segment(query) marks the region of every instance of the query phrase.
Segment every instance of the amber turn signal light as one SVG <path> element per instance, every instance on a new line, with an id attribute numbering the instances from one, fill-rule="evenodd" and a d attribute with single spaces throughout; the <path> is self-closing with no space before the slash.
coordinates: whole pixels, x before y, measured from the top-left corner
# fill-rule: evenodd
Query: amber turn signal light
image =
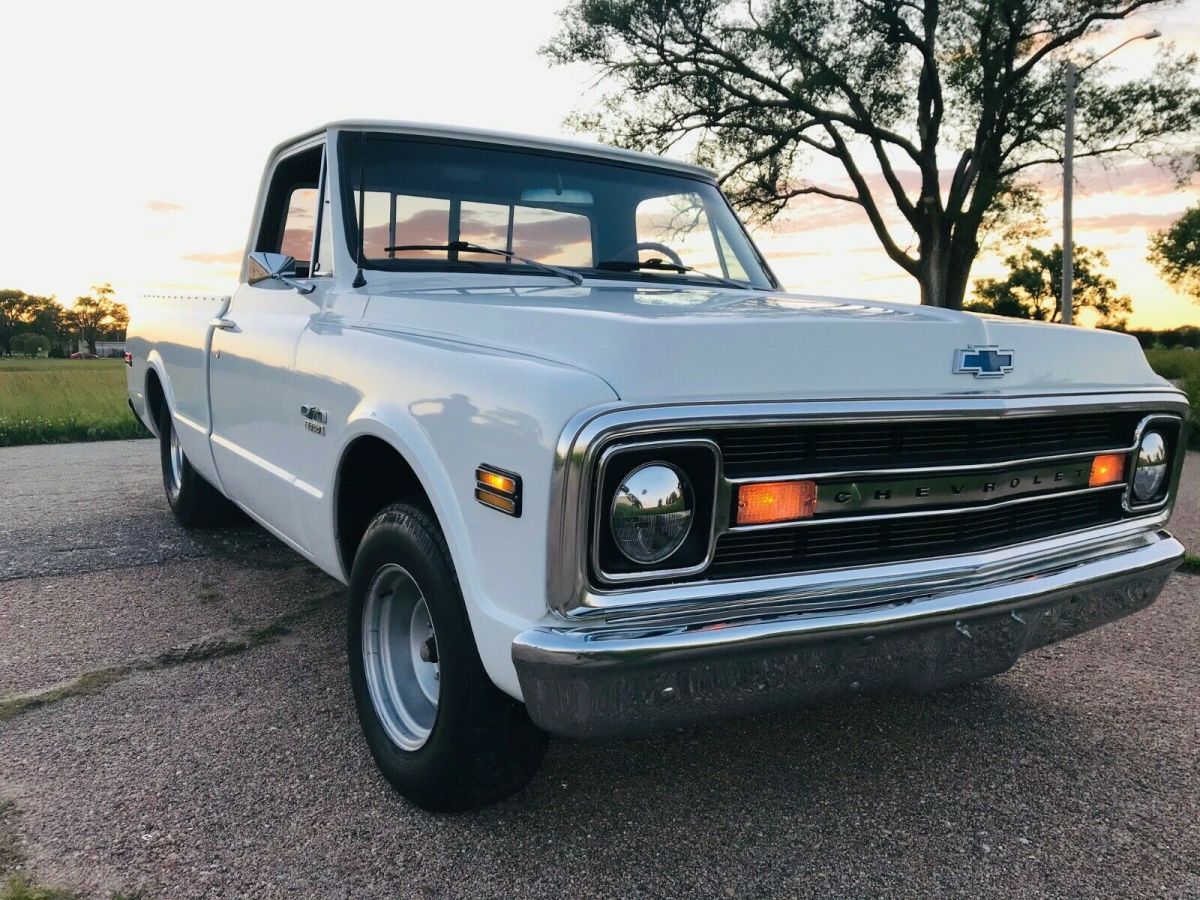
<path id="1" fill-rule="evenodd" d="M 514 478 L 489 469 L 480 468 L 477 472 L 477 480 L 481 487 L 485 487 L 503 494 L 514 494 L 516 490 L 516 482 Z"/>
<path id="2" fill-rule="evenodd" d="M 1098 487 L 1116 484 L 1124 480 L 1125 454 L 1102 454 L 1093 458 L 1089 480 L 1089 487 Z"/>
<path id="3" fill-rule="evenodd" d="M 814 515 L 817 493 L 816 483 L 812 481 L 782 481 L 744 484 L 738 488 L 736 525 L 758 525 L 806 519 Z"/>
<path id="4" fill-rule="evenodd" d="M 518 518 L 521 513 L 521 478 L 516 474 L 481 464 L 475 471 L 476 480 L 475 497 L 483 505 Z"/>

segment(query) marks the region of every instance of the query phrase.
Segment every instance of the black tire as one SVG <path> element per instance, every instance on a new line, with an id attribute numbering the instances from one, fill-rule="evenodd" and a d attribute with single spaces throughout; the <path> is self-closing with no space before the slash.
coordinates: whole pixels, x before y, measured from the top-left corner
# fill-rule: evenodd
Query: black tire
<path id="1" fill-rule="evenodd" d="M 380 771 L 397 791 L 423 809 L 444 812 L 462 811 L 501 801 L 524 787 L 537 772 L 547 747 L 547 736 L 532 724 L 523 705 L 495 687 L 482 665 L 446 542 L 438 525 L 429 514 L 411 505 L 396 502 L 379 513 L 366 530 L 353 563 L 348 614 L 347 649 L 352 689 L 363 734 Z M 369 592 L 380 572 L 401 567 L 421 591 L 436 635 L 436 658 L 440 671 L 436 712 L 425 742 L 415 749 L 405 749 L 388 735 L 369 690 L 363 644 L 364 614 Z"/>
<path id="2" fill-rule="evenodd" d="M 161 465 L 163 484 L 168 503 L 178 522 L 187 529 L 231 523 L 236 519 L 236 507 L 194 469 L 180 447 L 177 458 L 173 460 L 174 455 L 172 437 L 174 430 L 173 418 L 164 403 L 158 423 Z"/>

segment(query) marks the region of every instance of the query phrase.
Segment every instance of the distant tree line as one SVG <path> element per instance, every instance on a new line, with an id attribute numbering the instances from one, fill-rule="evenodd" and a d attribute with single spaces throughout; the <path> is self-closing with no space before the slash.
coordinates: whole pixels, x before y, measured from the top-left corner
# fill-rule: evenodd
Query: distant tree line
<path id="1" fill-rule="evenodd" d="M 67 357 L 74 341 L 79 340 L 94 354 L 98 340 L 124 340 L 128 319 L 127 307 L 114 299 L 114 291 L 110 284 L 93 285 L 89 294 L 77 297 L 72 307 L 68 308 L 59 303 L 56 298 L 28 294 L 18 289 L 0 289 L 0 356 L 24 355 L 31 356 L 46 354 L 52 357 Z"/>
<path id="2" fill-rule="evenodd" d="M 1182 326 L 1177 328 L 1160 330 L 1136 329 L 1126 331 L 1140 342 L 1144 349 L 1175 349 L 1188 348 L 1200 350 L 1200 327 L 1194 326 Z"/>

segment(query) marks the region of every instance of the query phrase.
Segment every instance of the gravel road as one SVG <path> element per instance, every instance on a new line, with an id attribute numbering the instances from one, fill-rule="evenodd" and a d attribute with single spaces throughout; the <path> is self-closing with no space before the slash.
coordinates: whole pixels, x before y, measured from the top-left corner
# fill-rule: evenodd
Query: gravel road
<path id="1" fill-rule="evenodd" d="M 358 735 L 345 672 L 341 586 L 252 526 L 188 535 L 175 526 L 162 499 L 154 444 L 137 442 L 0 449 L 0 698 L 0 818 L 0 872 L 97 897 L 140 891 L 144 897 L 317 897 L 902 896 L 1200 897 L 1200 575 L 1175 575 L 1159 602 L 1143 613 L 1025 658 L 1013 671 L 983 683 L 926 697 L 877 697 L 631 741 L 596 743 L 555 741 L 534 784 L 506 804 L 460 817 L 433 816 L 414 809 L 386 788 Z M 1185 543 L 1200 550 L 1200 454 L 1191 454 L 1179 521 Z"/>

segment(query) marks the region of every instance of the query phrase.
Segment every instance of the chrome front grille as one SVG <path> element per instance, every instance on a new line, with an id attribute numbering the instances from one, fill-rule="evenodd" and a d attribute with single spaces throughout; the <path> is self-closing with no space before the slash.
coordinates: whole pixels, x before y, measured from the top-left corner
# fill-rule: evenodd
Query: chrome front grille
<path id="1" fill-rule="evenodd" d="M 987 550 L 1119 521 L 1123 514 L 1119 491 L 1048 497 L 1000 508 L 984 507 L 958 513 L 885 518 L 864 522 L 839 522 L 835 519 L 793 528 L 728 532 L 719 538 L 707 578 L 741 578 L 892 562 Z"/>
<path id="2" fill-rule="evenodd" d="M 818 422 L 800 424 L 721 428 L 712 435 L 722 451 L 725 475 L 730 478 L 759 477 L 803 472 L 812 473 L 850 468 L 862 469 L 966 465 L 1044 456 L 1098 451 L 1129 445 L 1141 412 L 1114 412 L 1041 417 L 1001 419 L 916 419 L 895 421 L 829 424 Z"/>
<path id="3" fill-rule="evenodd" d="M 868 497 L 879 486 L 912 491 L 915 486 L 944 484 L 945 475 L 962 487 L 995 481 L 998 489 L 985 495 L 967 490 L 957 497 L 928 487 L 932 495 L 902 505 L 891 500 L 854 511 L 818 499 L 817 516 L 791 525 L 738 529 L 731 504 L 725 530 L 718 535 L 705 579 L 728 579 L 863 566 L 990 550 L 1117 522 L 1126 516 L 1122 503 L 1123 484 L 1092 490 L 1089 486 L 1087 469 L 1094 454 L 1130 449 L 1144 411 L 1116 411 L 1069 415 L 1002 418 L 905 419 L 888 421 L 829 423 L 816 422 L 722 429 L 711 435 L 723 452 L 723 474 L 728 480 L 807 477 L 817 481 L 819 498 L 843 489 L 860 489 Z M 1071 477 L 1057 482 L 1046 476 L 1047 485 L 1031 484 L 1030 475 L 1047 465 L 1071 471 Z M 1011 476 L 1022 475 L 1020 488 L 1008 488 Z M 1016 460 L 1035 460 L 1026 468 L 1012 468 Z"/>
<path id="4" fill-rule="evenodd" d="M 617 613 L 641 616 L 674 615 L 682 604 L 731 604 L 740 608 L 776 602 L 855 602 L 884 590 L 898 571 L 906 572 L 906 590 L 932 580 L 1011 568 L 1027 558 L 1031 567 L 1044 567 L 1163 525 L 1173 501 L 1183 454 L 1172 451 L 1170 492 L 1151 506 L 1126 506 L 1127 479 L 1105 481 L 1097 456 L 1125 456 L 1126 466 L 1143 427 L 1167 428 L 1168 444 L 1176 449 L 1184 443 L 1188 405 L 1176 391 L 1155 391 L 1052 397 L 967 396 L 924 401 L 884 400 L 698 404 L 585 411 L 563 430 L 553 488 L 547 585 L 552 608 L 575 619 Z M 603 482 L 605 458 L 637 463 L 655 459 L 658 446 L 703 443 L 713 448 L 717 469 L 690 476 L 706 508 L 694 532 L 708 554 L 643 573 L 630 563 L 615 579 L 604 555 L 611 528 L 602 511 L 610 507 L 614 486 Z M 737 499 L 744 483 L 811 480 L 816 491 L 810 517 L 738 525 Z"/>
<path id="5" fill-rule="evenodd" d="M 866 421 L 807 421 L 708 428 L 693 438 L 711 440 L 721 451 L 720 483 L 728 486 L 716 511 L 716 527 L 707 564 L 685 572 L 655 574 L 654 580 L 675 582 L 736 579 L 842 569 L 986 551 L 1115 523 L 1130 515 L 1122 504 L 1126 481 L 1093 485 L 1088 476 L 1096 454 L 1127 454 L 1146 413 L 1140 410 L 1003 418 L 912 418 Z M 737 525 L 737 493 L 745 482 L 808 479 L 816 484 L 815 510 L 811 518 L 760 525 Z"/>

